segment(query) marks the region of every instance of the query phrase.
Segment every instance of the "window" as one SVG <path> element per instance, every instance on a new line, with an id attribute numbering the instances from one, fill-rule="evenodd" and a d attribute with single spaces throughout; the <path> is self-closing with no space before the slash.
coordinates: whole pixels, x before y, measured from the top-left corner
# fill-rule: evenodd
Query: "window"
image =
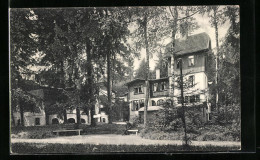
<path id="1" fill-rule="evenodd" d="M 139 88 L 139 93 L 143 93 L 143 87 L 142 84 Z"/>
<path id="2" fill-rule="evenodd" d="M 166 99 L 167 104 L 172 105 L 172 100 L 168 99 L 167 101 Z"/>
<path id="3" fill-rule="evenodd" d="M 189 103 L 189 96 L 185 96 L 184 102 L 187 103 Z"/>
<path id="4" fill-rule="evenodd" d="M 152 106 L 156 106 L 156 103 L 153 99 L 152 102 Z"/>
<path id="5" fill-rule="evenodd" d="M 153 84 L 153 88 L 152 88 L 154 92 L 162 91 L 167 90 L 167 83 L 166 82 L 163 82 L 159 83 L 155 83 Z"/>
<path id="6" fill-rule="evenodd" d="M 200 95 L 193 95 L 191 96 L 185 96 L 184 99 L 184 103 L 191 103 L 200 102 Z M 181 104 L 181 97 L 177 97 L 177 101 L 179 101 L 176 103 Z"/>
<path id="7" fill-rule="evenodd" d="M 158 91 L 158 83 L 154 83 L 153 87 L 153 91 Z"/>
<path id="8" fill-rule="evenodd" d="M 200 95 L 195 95 L 195 100 L 196 102 L 200 102 Z"/>
<path id="9" fill-rule="evenodd" d="M 163 105 L 164 101 L 161 99 L 157 101 L 157 104 L 158 106 Z"/>
<path id="10" fill-rule="evenodd" d="M 134 88 L 134 94 L 138 94 L 138 88 Z"/>
<path id="11" fill-rule="evenodd" d="M 195 79 L 193 74 L 192 76 L 189 76 L 188 81 L 188 85 L 189 87 L 193 87 L 195 83 Z"/>
<path id="12" fill-rule="evenodd" d="M 140 108 L 143 107 L 144 107 L 144 99 L 140 100 L 139 99 Z"/>
<path id="13" fill-rule="evenodd" d="M 86 123 L 85 119 L 80 118 L 82 119 L 81 120 L 80 119 L 81 123 Z"/>
<path id="14" fill-rule="evenodd" d="M 59 120 L 57 118 L 53 118 L 55 119 L 52 119 L 52 124 L 59 124 Z"/>
<path id="15" fill-rule="evenodd" d="M 194 66 L 194 56 L 189 56 L 188 59 L 188 66 Z"/>
<path id="16" fill-rule="evenodd" d="M 162 92 L 164 90 L 166 90 L 166 82 L 162 82 L 161 88 Z"/>
<path id="17" fill-rule="evenodd" d="M 195 99 L 195 95 L 191 96 L 190 97 L 190 103 L 192 103 L 196 102 Z"/>
<path id="18" fill-rule="evenodd" d="M 134 94 L 139 94 L 143 93 L 143 85 L 141 85 L 139 86 L 134 88 Z"/>
<path id="19" fill-rule="evenodd" d="M 133 111 L 135 111 L 139 109 L 139 105 L 138 100 L 134 100 L 136 101 L 133 101 Z"/>
<path id="20" fill-rule="evenodd" d="M 35 125 L 40 125 L 40 118 L 35 118 Z"/>

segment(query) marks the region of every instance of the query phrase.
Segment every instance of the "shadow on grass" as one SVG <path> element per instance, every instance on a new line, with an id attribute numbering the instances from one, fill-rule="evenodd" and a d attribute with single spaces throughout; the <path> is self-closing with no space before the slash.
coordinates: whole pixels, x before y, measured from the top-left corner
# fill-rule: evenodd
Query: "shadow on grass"
<path id="1" fill-rule="evenodd" d="M 235 147 L 221 146 L 214 146 L 210 145 L 204 146 L 188 146 L 190 147 L 184 146 L 186 147 L 179 145 L 103 145 L 81 144 L 51 144 L 31 143 L 13 143 L 11 146 L 11 153 L 16 154 L 35 154 L 54 153 L 52 154 L 59 153 L 81 153 L 86 154 L 90 153 L 119 152 L 147 152 L 166 153 L 170 153 L 178 151 L 206 151 L 223 152 L 239 150 L 239 147 L 233 146 Z"/>

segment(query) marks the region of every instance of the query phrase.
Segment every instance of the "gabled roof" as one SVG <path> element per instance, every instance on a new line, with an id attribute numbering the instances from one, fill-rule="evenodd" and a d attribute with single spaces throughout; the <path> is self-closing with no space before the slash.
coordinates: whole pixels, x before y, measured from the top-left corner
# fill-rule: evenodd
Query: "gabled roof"
<path id="1" fill-rule="evenodd" d="M 185 40 L 183 39 L 176 39 L 175 41 L 175 45 L 174 50 L 175 51 L 170 51 L 172 43 L 171 41 L 166 47 L 166 56 L 169 56 L 174 52 L 175 57 L 176 56 L 184 55 L 186 54 L 193 53 L 201 51 L 210 50 L 211 48 L 211 41 L 209 36 L 207 33 L 203 32 L 204 33 L 201 33 L 189 36 Z"/>

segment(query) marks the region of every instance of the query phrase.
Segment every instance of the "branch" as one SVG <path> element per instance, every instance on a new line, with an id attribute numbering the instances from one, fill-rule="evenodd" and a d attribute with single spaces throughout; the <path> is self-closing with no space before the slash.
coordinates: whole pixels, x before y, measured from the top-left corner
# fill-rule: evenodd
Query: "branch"
<path id="1" fill-rule="evenodd" d="M 177 20 L 177 21 L 185 19 L 194 15 L 200 11 L 199 9 L 198 11 L 197 11 L 192 14 L 182 18 L 178 19 Z"/>
<path id="2" fill-rule="evenodd" d="M 169 5 L 169 9 L 172 16 L 174 18 L 172 11 L 170 6 Z"/>
<path id="3" fill-rule="evenodd" d="M 200 11 L 202 9 L 200 9 L 190 15 L 187 16 L 182 18 L 177 19 L 177 21 L 185 19 L 194 15 Z M 175 16 L 173 14 L 171 9 L 169 5 L 169 9 L 171 14 L 174 19 Z M 203 8 L 205 8 L 204 6 Z"/>

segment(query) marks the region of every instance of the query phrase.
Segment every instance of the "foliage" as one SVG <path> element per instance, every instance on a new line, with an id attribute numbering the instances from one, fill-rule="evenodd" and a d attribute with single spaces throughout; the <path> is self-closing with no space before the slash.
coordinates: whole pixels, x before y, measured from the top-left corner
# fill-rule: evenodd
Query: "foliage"
<path id="1" fill-rule="evenodd" d="M 36 98 L 34 97 L 30 94 L 25 91 L 21 90 L 23 89 L 17 88 L 19 89 L 12 89 L 12 107 L 13 105 L 12 110 L 13 108 L 15 112 L 16 111 L 20 109 L 18 108 L 16 108 L 18 99 L 19 99 L 21 107 L 22 106 L 24 110 L 25 111 L 34 111 L 36 107 L 36 102 L 37 104 Z"/>
<path id="2" fill-rule="evenodd" d="M 128 114 L 128 106 L 129 106 L 127 102 L 124 101 L 119 99 L 115 99 L 115 102 L 112 104 L 112 108 L 111 115 L 110 115 L 113 121 L 123 120 L 124 118 L 124 114 Z"/>
<path id="3" fill-rule="evenodd" d="M 135 72 L 135 79 L 139 79 L 137 78 L 142 79 L 146 79 L 147 76 L 145 76 L 147 75 L 143 73 L 146 73 L 146 69 L 147 63 L 145 60 L 146 59 L 143 59 L 140 64 L 139 67 Z M 152 72 L 150 69 L 149 76 L 151 79 L 155 79 L 155 72 Z"/>

